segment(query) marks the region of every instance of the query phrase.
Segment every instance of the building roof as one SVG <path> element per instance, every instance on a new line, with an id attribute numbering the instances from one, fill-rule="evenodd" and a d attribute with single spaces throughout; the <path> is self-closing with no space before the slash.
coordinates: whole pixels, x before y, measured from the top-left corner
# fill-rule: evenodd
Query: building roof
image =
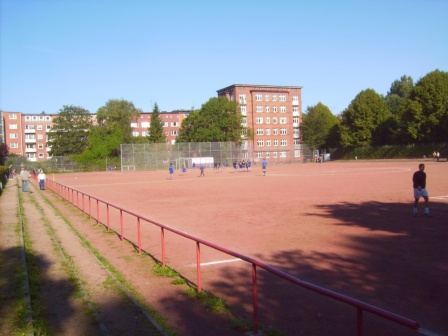
<path id="1" fill-rule="evenodd" d="M 273 85 L 268 85 L 250 84 L 234 84 L 216 91 L 218 92 L 225 91 L 230 89 L 233 87 L 245 87 L 264 88 L 269 88 L 276 89 L 280 88 L 285 89 L 301 89 L 304 87 L 300 86 L 287 86 L 281 85 L 283 86 Z"/>

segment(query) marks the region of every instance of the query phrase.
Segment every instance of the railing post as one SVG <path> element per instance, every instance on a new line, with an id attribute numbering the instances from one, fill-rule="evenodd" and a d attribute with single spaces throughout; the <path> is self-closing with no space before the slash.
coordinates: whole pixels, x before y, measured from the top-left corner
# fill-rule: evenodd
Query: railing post
<path id="1" fill-rule="evenodd" d="M 161 227 L 161 240 L 162 256 L 162 265 L 165 266 L 166 266 L 165 255 L 165 244 L 164 233 L 164 229 L 165 228 Z"/>
<path id="2" fill-rule="evenodd" d="M 106 204 L 107 220 L 107 229 L 109 232 L 110 228 L 110 219 L 109 208 L 109 204 Z"/>
<path id="3" fill-rule="evenodd" d="M 82 210 L 85 214 L 85 195 L 86 194 L 82 193 Z"/>
<path id="4" fill-rule="evenodd" d="M 359 307 L 357 307 L 357 334 L 358 336 L 362 336 L 363 334 L 363 310 Z"/>
<path id="5" fill-rule="evenodd" d="M 97 224 L 101 223 L 100 222 L 100 218 L 99 207 L 99 201 L 97 198 L 96 203 L 96 207 L 97 217 L 96 215 L 97 219 Z"/>
<path id="6" fill-rule="evenodd" d="M 257 284 L 257 272 L 256 265 L 252 263 L 252 267 L 253 297 L 253 316 L 254 332 L 254 336 L 258 335 L 258 322 L 259 324 L 258 317 L 258 305 Z"/>
<path id="7" fill-rule="evenodd" d="M 137 217 L 137 223 L 138 239 L 138 253 L 141 254 L 141 240 L 140 223 L 140 217 Z"/>
<path id="8" fill-rule="evenodd" d="M 197 274 L 198 292 L 201 292 L 202 288 L 201 277 L 201 261 L 200 248 L 200 244 L 197 240 L 196 242 L 196 247 L 197 265 Z"/>
<path id="9" fill-rule="evenodd" d="M 120 209 L 120 238 L 123 242 L 124 235 L 123 237 L 123 211 L 124 210 Z"/>
<path id="10" fill-rule="evenodd" d="M 90 219 L 91 217 L 91 198 L 89 195 L 89 213 L 88 214 Z"/>

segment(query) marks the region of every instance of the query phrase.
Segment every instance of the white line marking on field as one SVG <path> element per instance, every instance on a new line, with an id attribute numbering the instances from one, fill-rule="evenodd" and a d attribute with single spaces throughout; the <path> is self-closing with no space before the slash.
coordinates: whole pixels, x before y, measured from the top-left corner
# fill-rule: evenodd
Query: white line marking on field
<path id="1" fill-rule="evenodd" d="M 237 258 L 238 259 L 233 259 L 217 261 L 214 262 L 202 263 L 199 265 L 204 266 L 215 265 L 220 264 L 234 262 L 241 261 L 241 259 Z"/>
<path id="2" fill-rule="evenodd" d="M 448 195 L 446 196 L 435 196 L 429 197 L 432 199 L 447 200 L 448 202 Z"/>
<path id="3" fill-rule="evenodd" d="M 428 336 L 442 336 L 438 334 L 430 331 L 423 328 L 419 328 L 421 329 L 417 330 L 418 333 Z"/>

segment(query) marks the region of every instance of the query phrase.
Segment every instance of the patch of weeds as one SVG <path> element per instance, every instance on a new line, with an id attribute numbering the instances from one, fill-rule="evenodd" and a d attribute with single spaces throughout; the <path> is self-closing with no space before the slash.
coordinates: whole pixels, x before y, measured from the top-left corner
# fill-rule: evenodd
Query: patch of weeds
<path id="1" fill-rule="evenodd" d="M 231 325 L 233 329 L 241 331 L 249 331 L 253 329 L 253 327 L 252 323 L 244 319 L 238 317 L 232 316 L 229 320 Z"/>
<path id="2" fill-rule="evenodd" d="M 179 273 L 167 266 L 164 266 L 160 264 L 155 264 L 153 268 L 153 273 L 160 276 L 166 276 L 164 277 L 174 278 L 179 277 Z"/>
<path id="3" fill-rule="evenodd" d="M 183 285 L 187 283 L 185 279 L 182 278 L 178 278 L 176 279 L 171 282 L 171 284 L 176 285 Z"/>
<path id="4" fill-rule="evenodd" d="M 200 302 L 205 306 L 211 311 L 215 312 L 220 313 L 230 314 L 230 312 L 225 301 L 223 299 L 219 298 L 208 292 L 203 290 L 204 291 L 199 292 L 194 288 L 190 287 L 186 289 L 186 293 L 194 298 Z"/>

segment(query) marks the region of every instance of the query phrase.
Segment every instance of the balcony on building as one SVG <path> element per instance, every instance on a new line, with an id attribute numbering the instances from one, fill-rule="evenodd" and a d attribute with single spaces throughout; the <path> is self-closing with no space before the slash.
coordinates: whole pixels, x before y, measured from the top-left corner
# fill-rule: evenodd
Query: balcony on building
<path id="1" fill-rule="evenodd" d="M 34 129 L 25 129 L 25 133 L 28 134 L 35 134 L 36 132 L 36 130 Z"/>
<path id="2" fill-rule="evenodd" d="M 28 143 L 26 144 L 31 143 L 36 143 L 36 139 L 35 138 L 33 139 L 25 139 L 25 143 Z"/>
<path id="3" fill-rule="evenodd" d="M 37 149 L 35 148 L 27 148 L 25 149 L 26 153 L 36 153 L 37 151 Z"/>
<path id="4" fill-rule="evenodd" d="M 294 106 L 298 106 L 299 104 L 299 100 L 292 100 L 292 105 Z"/>

